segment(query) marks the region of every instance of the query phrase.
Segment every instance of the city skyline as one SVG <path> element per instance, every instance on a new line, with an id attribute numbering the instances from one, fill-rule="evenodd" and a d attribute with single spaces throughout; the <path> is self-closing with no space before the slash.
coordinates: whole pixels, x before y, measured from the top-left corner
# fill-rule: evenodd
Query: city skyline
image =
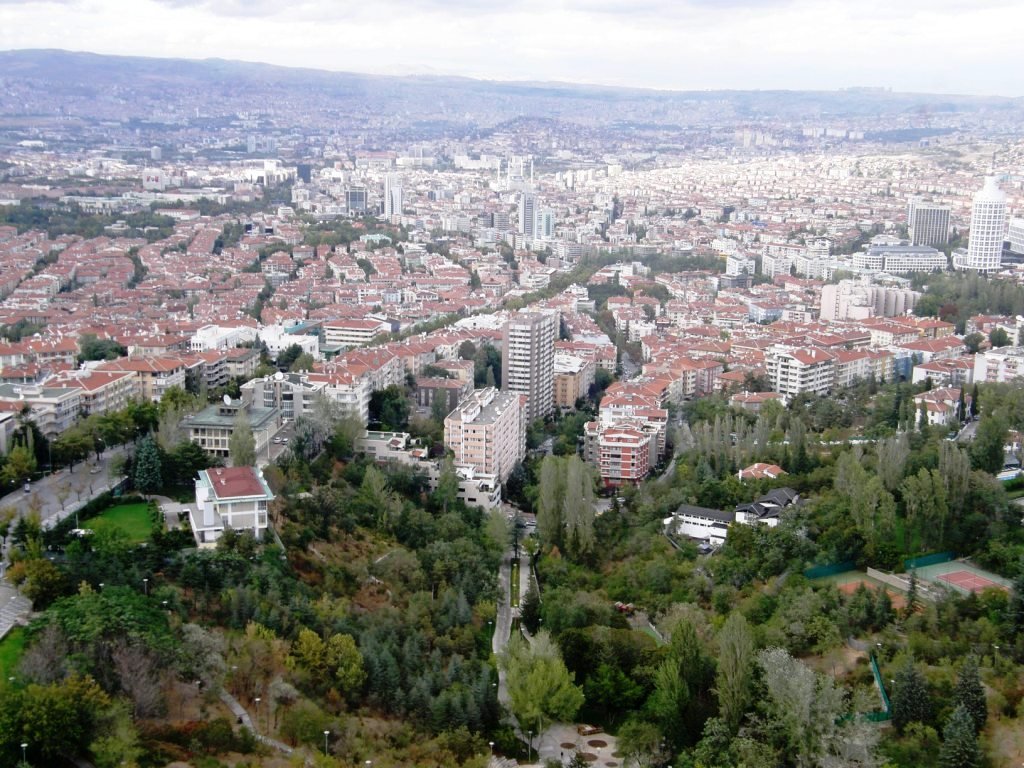
<path id="1" fill-rule="evenodd" d="M 1023 96 L 1024 85 L 1016 75 L 1014 31 L 1024 25 L 1024 9 L 1006 0 L 990 0 L 982 4 L 953 0 L 928 3 L 918 0 L 893 6 L 875 1 L 820 4 L 802 0 L 730 0 L 724 4 L 698 0 L 676 3 L 648 0 L 624 10 L 612 2 L 568 0 L 552 8 L 530 0 L 494 7 L 470 0 L 442 4 L 434 0 L 395 0 L 370 7 L 310 2 L 286 9 L 268 2 L 241 3 L 234 0 L 139 0 L 127 14 L 122 0 L 8 1 L 0 2 L 0 49 L 65 48 L 108 54 L 200 59 L 219 58 L 330 70 L 395 75 L 452 75 L 500 81 L 551 81 L 672 90 L 756 89 L 835 90 L 850 87 L 882 87 L 904 92 Z M 79 32 L 73 40 L 65 34 L 68 27 Z"/>

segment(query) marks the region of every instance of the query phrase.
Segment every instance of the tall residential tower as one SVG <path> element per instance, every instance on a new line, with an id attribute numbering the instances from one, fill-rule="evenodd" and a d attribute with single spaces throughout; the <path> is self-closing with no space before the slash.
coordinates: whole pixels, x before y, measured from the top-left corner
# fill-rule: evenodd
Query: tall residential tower
<path id="1" fill-rule="evenodd" d="M 528 395 L 526 411 L 528 424 L 553 412 L 553 402 L 555 342 L 558 338 L 559 313 L 534 312 L 513 314 L 504 327 L 502 358 L 502 389 Z"/>

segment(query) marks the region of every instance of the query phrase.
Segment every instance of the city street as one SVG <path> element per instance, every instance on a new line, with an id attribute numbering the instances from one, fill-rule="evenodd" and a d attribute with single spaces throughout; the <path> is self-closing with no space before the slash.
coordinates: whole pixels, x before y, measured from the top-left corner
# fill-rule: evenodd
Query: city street
<path id="1" fill-rule="evenodd" d="M 73 470 L 63 469 L 30 484 L 30 491 L 26 494 L 21 486 L 10 492 L 0 500 L 0 509 L 15 509 L 15 522 L 33 511 L 38 511 L 43 528 L 50 528 L 77 508 L 119 483 L 122 477 L 110 478 L 110 466 L 115 457 L 127 455 L 132 447 L 120 446 L 105 450 L 98 462 L 83 462 L 76 465 Z"/>

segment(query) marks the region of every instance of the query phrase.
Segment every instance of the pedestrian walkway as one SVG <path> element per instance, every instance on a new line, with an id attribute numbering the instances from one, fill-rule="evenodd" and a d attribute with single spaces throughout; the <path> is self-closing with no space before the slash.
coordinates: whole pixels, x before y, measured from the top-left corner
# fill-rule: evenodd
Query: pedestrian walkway
<path id="1" fill-rule="evenodd" d="M 294 751 L 291 747 L 281 742 L 259 733 L 246 709 L 229 693 L 222 689 L 220 692 L 220 699 L 231 711 L 239 723 L 253 733 L 257 740 L 276 749 L 286 755 L 291 755 Z"/>
<path id="2" fill-rule="evenodd" d="M 0 581 L 0 640 L 4 637 L 11 628 L 23 622 L 30 615 L 32 608 L 32 602 L 18 593 L 14 588 Z"/>

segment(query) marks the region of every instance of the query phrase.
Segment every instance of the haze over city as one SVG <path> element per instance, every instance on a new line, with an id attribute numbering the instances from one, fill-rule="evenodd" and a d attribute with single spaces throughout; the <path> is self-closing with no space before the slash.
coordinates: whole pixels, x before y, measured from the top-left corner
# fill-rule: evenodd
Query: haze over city
<path id="1" fill-rule="evenodd" d="M 900 91 L 1024 96 L 1024 81 L 1019 76 L 1019 34 L 1024 25 L 1024 6 L 1011 0 L 907 0 L 895 3 L 882 0 L 818 2 L 814 0 L 646 0 L 637 3 L 530 0 L 497 4 L 471 0 L 390 0 L 370 3 L 317 1 L 285 4 L 260 0 L 5 0 L 0 3 L 0 48 L 69 48 L 100 53 L 190 58 L 215 57 L 331 70 L 385 74 L 440 74 L 499 80 L 558 81 L 666 89 L 835 89 L 852 86 L 885 87 Z"/>
<path id="2" fill-rule="evenodd" d="M 1020 768 L 1024 763 L 1024 90 L 1019 73 L 1020 1 L 594 0 L 328 2 L 324 0 L 0 0 L 0 767 L 40 768 Z"/>

